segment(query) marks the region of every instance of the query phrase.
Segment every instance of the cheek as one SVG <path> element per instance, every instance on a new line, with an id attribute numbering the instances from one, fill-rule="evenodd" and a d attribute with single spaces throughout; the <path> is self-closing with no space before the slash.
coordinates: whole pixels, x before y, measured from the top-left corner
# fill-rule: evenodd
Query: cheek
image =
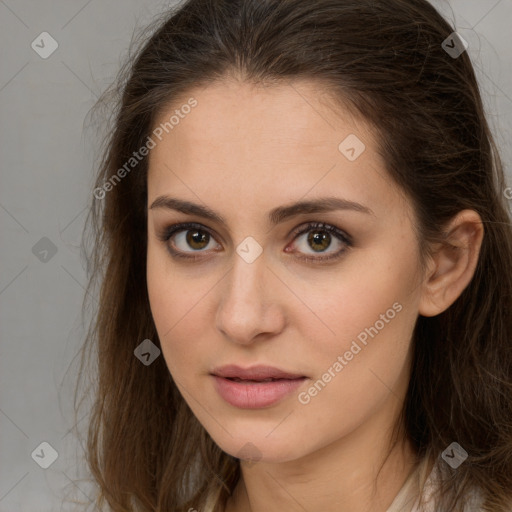
<path id="1" fill-rule="evenodd" d="M 152 243 L 148 242 L 147 265 L 147 287 L 150 306 L 153 318 L 160 337 L 172 327 L 172 318 L 169 318 L 176 313 L 176 308 L 171 306 L 176 304 L 174 300 L 174 292 L 175 288 L 172 285 L 169 275 L 165 270 L 165 263 L 158 250 L 154 248 Z"/>
<path id="2" fill-rule="evenodd" d="M 405 245 L 403 249 L 384 244 L 380 250 L 362 251 L 340 266 L 340 271 L 332 273 L 325 281 L 321 289 L 310 287 L 306 296 L 308 305 L 318 318 L 312 325 L 318 334 L 324 335 L 329 339 L 340 339 L 345 343 L 354 338 L 361 332 L 377 323 L 377 327 L 389 331 L 392 324 L 400 324 L 404 316 L 403 311 L 413 309 L 418 298 L 419 289 L 416 282 L 417 262 L 413 253 Z M 301 292 L 303 296 L 307 292 L 306 287 Z"/>
<path id="3" fill-rule="evenodd" d="M 324 414 L 328 408 L 330 418 L 326 423 L 326 432 L 336 432 L 353 427 L 374 411 L 393 393 L 399 396 L 408 378 L 408 358 L 411 338 L 417 315 L 417 308 L 410 292 L 412 276 L 404 266 L 390 268 L 385 260 L 380 266 L 369 266 L 365 274 L 358 273 L 331 285 L 333 290 L 327 300 L 318 298 L 313 307 L 329 329 L 323 327 L 319 321 L 303 320 L 303 340 L 309 340 L 309 346 L 303 349 L 303 361 L 309 361 L 314 371 L 314 378 L 300 399 L 302 404 L 307 404 L 303 410 L 310 419 Z"/>
<path id="4" fill-rule="evenodd" d="M 205 279 L 201 279 L 194 275 L 189 275 L 188 271 L 177 270 L 177 267 L 170 262 L 167 255 L 162 251 L 148 247 L 147 268 L 147 284 L 149 301 L 153 318 L 160 341 L 163 355 L 171 372 L 176 375 L 183 373 L 184 369 L 199 365 L 205 352 L 203 345 L 206 326 L 204 321 L 207 317 L 208 298 L 207 291 L 214 285 L 205 274 Z"/>
<path id="5" fill-rule="evenodd" d="M 302 320 L 303 340 L 309 340 L 310 346 L 304 348 L 304 353 L 309 355 L 307 361 L 314 361 L 315 378 L 331 382 L 328 393 L 322 392 L 324 398 L 317 401 L 317 406 L 330 400 L 343 402 L 352 412 L 358 411 L 358 405 L 377 399 L 378 392 L 376 386 L 381 388 L 384 395 L 388 392 L 383 382 L 393 389 L 398 380 L 404 378 L 405 365 L 416 320 L 419 296 L 416 281 L 417 261 L 414 254 L 406 246 L 402 248 L 383 245 L 381 251 L 363 254 L 331 279 L 323 289 L 323 293 L 310 294 L 308 305 L 322 321 L 309 315 Z M 369 394 L 376 393 L 373 399 Z"/>
<path id="6" fill-rule="evenodd" d="M 148 246 L 147 261 L 147 283 L 148 293 L 151 309 L 156 326 L 160 334 L 172 334 L 174 327 L 190 308 L 190 303 L 194 300 L 193 287 L 187 285 L 187 278 L 185 274 L 177 269 L 164 249 L 158 247 L 156 242 L 150 242 Z"/>
<path id="7" fill-rule="evenodd" d="M 182 299 L 182 295 L 179 290 L 183 288 L 180 278 L 175 274 L 171 273 L 165 260 L 160 251 L 151 247 L 148 243 L 147 268 L 147 286 L 151 312 L 160 341 L 164 357 L 169 367 L 169 349 L 172 339 L 176 339 L 175 335 L 180 326 L 180 321 L 186 314 L 186 305 L 187 301 Z M 175 352 L 173 359 L 178 356 Z"/>

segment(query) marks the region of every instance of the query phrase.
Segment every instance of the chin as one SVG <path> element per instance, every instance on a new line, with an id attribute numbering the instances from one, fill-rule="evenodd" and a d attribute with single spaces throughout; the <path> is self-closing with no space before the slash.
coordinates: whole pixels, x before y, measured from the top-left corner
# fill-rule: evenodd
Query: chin
<path id="1" fill-rule="evenodd" d="M 303 441 L 297 442 L 284 429 L 280 434 L 282 436 L 271 438 L 275 435 L 270 428 L 262 429 L 259 433 L 256 429 L 252 429 L 249 435 L 247 429 L 241 429 L 240 434 L 226 426 L 226 430 L 232 434 L 232 437 L 224 431 L 221 436 L 212 437 L 215 443 L 225 452 L 234 457 L 245 460 L 249 465 L 258 462 L 276 463 L 292 461 L 306 454 L 306 447 Z"/>

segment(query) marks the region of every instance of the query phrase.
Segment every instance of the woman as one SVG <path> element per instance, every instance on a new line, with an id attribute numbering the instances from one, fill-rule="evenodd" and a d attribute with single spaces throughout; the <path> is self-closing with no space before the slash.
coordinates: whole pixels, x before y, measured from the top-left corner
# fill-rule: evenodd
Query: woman
<path id="1" fill-rule="evenodd" d="M 84 359 L 96 347 L 99 381 L 88 438 L 88 462 L 100 489 L 98 502 L 115 511 L 389 511 L 512 511 L 512 275 L 512 235 L 503 192 L 505 186 L 501 161 L 486 120 L 474 72 L 463 41 L 426 0 L 249 0 L 227 1 L 188 0 L 176 8 L 148 35 L 122 72 L 115 90 L 122 93 L 95 187 L 90 219 L 95 238 L 90 285 L 101 283 L 99 309 L 84 346 Z"/>

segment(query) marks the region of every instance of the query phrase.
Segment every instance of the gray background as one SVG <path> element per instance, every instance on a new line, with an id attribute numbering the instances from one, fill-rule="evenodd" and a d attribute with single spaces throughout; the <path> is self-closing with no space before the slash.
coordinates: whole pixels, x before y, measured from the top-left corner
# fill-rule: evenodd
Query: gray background
<path id="1" fill-rule="evenodd" d="M 94 137 L 84 127 L 84 119 L 100 94 L 113 79 L 126 54 L 134 30 L 138 30 L 170 4 L 165 2 L 79 0 L 57 1 L 0 0 L 0 126 L 1 150 L 0 225 L 2 231 L 0 285 L 0 455 L 0 512 L 28 512 L 72 510 L 63 500 L 77 499 L 87 503 L 92 494 L 79 444 L 70 430 L 73 425 L 72 393 L 75 373 L 68 369 L 79 347 L 83 334 L 80 312 L 86 278 L 79 251 L 80 239 L 92 186 L 96 151 Z M 469 53 L 477 70 L 490 122 L 502 152 L 509 183 L 512 158 L 512 149 L 509 143 L 512 127 L 512 71 L 511 42 L 512 0 L 438 0 L 433 3 L 454 23 L 457 30 L 469 43 Z M 48 469 L 42 469 L 30 455 L 44 441 L 49 443 L 60 455 Z M 58 42 L 58 49 L 44 60 L 32 49 L 31 44 L 45 30 Z M 34 248 L 54 246 L 55 255 L 33 252 Z"/>

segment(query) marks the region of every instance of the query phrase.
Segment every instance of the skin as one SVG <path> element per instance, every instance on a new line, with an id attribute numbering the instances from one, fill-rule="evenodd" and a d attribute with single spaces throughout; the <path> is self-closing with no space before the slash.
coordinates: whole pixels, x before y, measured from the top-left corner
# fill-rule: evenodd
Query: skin
<path id="1" fill-rule="evenodd" d="M 414 447 L 404 438 L 390 454 L 376 482 L 377 471 L 387 451 L 392 427 L 403 403 L 410 375 L 412 333 L 418 315 L 433 316 L 448 308 L 466 287 L 474 273 L 483 234 L 478 213 L 464 209 L 446 226 L 453 248 L 434 246 L 425 274 L 421 272 L 412 205 L 386 173 L 371 127 L 331 102 L 318 83 L 304 81 L 261 88 L 229 78 L 206 87 L 194 89 L 164 112 L 156 126 L 193 96 L 199 104 L 159 141 L 149 154 L 148 207 L 158 196 L 167 195 L 207 206 L 227 219 L 225 224 L 164 208 L 148 208 L 147 282 L 151 308 L 167 366 L 187 404 L 217 444 L 229 454 L 250 459 L 241 461 L 242 477 L 226 507 L 226 512 L 328 511 L 386 511 L 413 468 Z M 226 364 L 250 365 L 265 364 L 310 377 L 301 387 L 274 406 L 246 411 L 229 405 L 217 393 L 209 374 L 214 367 Z M 349 348 L 360 332 L 373 325 L 396 302 L 403 307 L 322 390 L 305 405 L 298 400 L 298 393 L 309 389 Z M 273 227 L 267 222 L 267 212 L 280 205 L 331 195 L 359 203 L 371 209 L 373 214 L 347 210 L 301 214 Z M 302 256 L 320 257 L 336 253 L 345 245 L 332 234 L 323 252 L 307 241 L 308 232 L 294 239 L 292 230 L 310 221 L 325 222 L 352 236 L 353 244 L 339 257 L 323 264 L 298 259 Z M 174 236 L 174 250 L 197 256 L 197 261 L 174 259 L 168 250 L 173 241 L 164 242 L 157 237 L 167 226 L 183 222 L 199 222 L 212 237 L 201 245 L 189 246 L 183 231 Z M 337 147 L 350 134 L 355 134 L 367 147 L 355 161 L 349 161 Z M 248 235 L 254 238 L 264 251 L 250 264 L 235 251 Z"/>

